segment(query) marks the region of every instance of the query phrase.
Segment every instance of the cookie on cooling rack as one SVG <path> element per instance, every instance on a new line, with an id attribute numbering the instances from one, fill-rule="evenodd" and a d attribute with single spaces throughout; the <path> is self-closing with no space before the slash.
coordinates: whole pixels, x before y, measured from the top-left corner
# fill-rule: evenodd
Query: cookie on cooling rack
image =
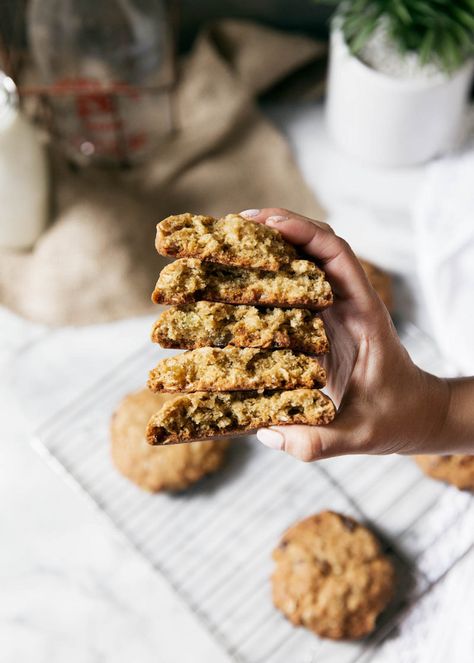
<path id="1" fill-rule="evenodd" d="M 474 490 L 474 455 L 448 455 L 444 456 L 432 455 L 417 455 L 415 459 L 420 468 L 429 476 L 433 478 L 453 485 L 460 489 L 469 490 Z"/>
<path id="2" fill-rule="evenodd" d="M 273 554 L 276 566 L 272 579 L 273 604 L 295 625 L 301 625 L 324 637 L 334 639 L 357 639 L 367 635 L 374 629 L 377 616 L 384 610 L 393 595 L 395 575 L 392 563 L 382 552 L 378 540 L 369 530 L 353 519 L 331 511 L 324 511 L 299 522 L 287 530 Z"/>
<path id="3" fill-rule="evenodd" d="M 125 397 L 116 410 L 111 421 L 111 454 L 113 463 L 122 474 L 140 487 L 151 492 L 183 490 L 210 473 L 217 471 L 223 465 L 229 441 L 225 440 L 204 441 L 191 444 L 156 448 L 149 445 L 145 439 L 145 431 L 148 421 L 152 415 L 159 411 L 163 404 L 172 398 L 171 396 L 151 393 L 148 389 L 143 389 Z"/>

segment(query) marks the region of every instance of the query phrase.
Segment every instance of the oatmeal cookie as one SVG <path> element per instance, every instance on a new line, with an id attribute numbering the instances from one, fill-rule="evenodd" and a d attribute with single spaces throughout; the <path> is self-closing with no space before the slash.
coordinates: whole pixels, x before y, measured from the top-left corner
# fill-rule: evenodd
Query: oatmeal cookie
<path id="1" fill-rule="evenodd" d="M 258 308 L 253 306 L 237 305 L 200 301 L 192 304 L 171 307 L 163 312 L 153 326 L 151 337 L 152 341 L 166 348 L 195 349 L 201 347 L 224 347 L 228 345 L 244 348 L 282 349 L 286 348 L 316 355 L 327 353 L 329 349 L 329 344 L 322 319 L 307 309 Z"/>
<path id="2" fill-rule="evenodd" d="M 358 639 L 368 634 L 374 629 L 377 616 L 383 611 L 392 597 L 395 579 L 393 564 L 382 552 L 376 537 L 366 528 L 353 519 L 331 511 L 324 511 L 299 522 L 288 529 L 273 554 L 276 566 L 272 579 L 273 604 L 296 626 L 301 625 L 324 637 L 335 639 Z"/>
<path id="3" fill-rule="evenodd" d="M 444 456 L 432 455 L 419 455 L 414 458 L 420 467 L 428 476 L 433 478 L 453 485 L 460 489 L 469 490 L 474 490 L 474 455 L 448 455 Z"/>
<path id="4" fill-rule="evenodd" d="M 141 488 L 150 492 L 183 490 L 208 474 L 218 470 L 224 462 L 229 440 L 218 440 L 161 448 L 152 448 L 145 440 L 145 430 L 150 416 L 160 410 L 163 404 L 171 399 L 171 396 L 153 394 L 146 388 L 125 397 L 118 407 L 111 420 L 111 454 L 113 463 L 122 474 Z"/>
<path id="5" fill-rule="evenodd" d="M 226 434 L 251 432 L 261 427 L 292 424 L 322 425 L 331 422 L 335 415 L 335 408 L 331 400 L 317 389 L 298 389 L 291 391 L 269 392 L 261 394 L 257 392 L 220 392 L 216 393 L 198 392 L 176 397 L 150 418 L 147 429 L 147 440 L 151 445 L 173 444 L 195 440 L 206 439 Z"/>
<path id="6" fill-rule="evenodd" d="M 288 350 L 263 350 L 251 348 L 238 348 L 229 346 L 224 348 L 205 347 L 183 353 L 161 360 L 150 373 L 148 387 L 153 391 L 175 392 L 216 391 L 242 391 L 251 390 L 308 388 L 325 386 L 327 373 L 315 358 Z"/>
<path id="7" fill-rule="evenodd" d="M 189 258 L 176 259 L 162 270 L 151 299 L 156 303 L 179 305 L 201 300 L 205 300 L 235 304 L 304 308 L 314 310 L 320 310 L 332 305 L 333 297 L 330 285 L 325 279 L 324 272 L 313 263 L 306 260 L 295 260 L 277 272 L 224 266 Z"/>
<path id="8" fill-rule="evenodd" d="M 287 264 L 296 258 L 296 252 L 292 245 L 286 242 L 277 231 L 266 226 L 246 219 L 237 214 L 230 214 L 219 220 L 209 216 L 195 215 L 187 213 L 166 218 L 157 225 L 156 248 L 161 255 L 183 258 L 188 257 L 234 266 L 259 268 L 276 272 L 282 265 Z"/>

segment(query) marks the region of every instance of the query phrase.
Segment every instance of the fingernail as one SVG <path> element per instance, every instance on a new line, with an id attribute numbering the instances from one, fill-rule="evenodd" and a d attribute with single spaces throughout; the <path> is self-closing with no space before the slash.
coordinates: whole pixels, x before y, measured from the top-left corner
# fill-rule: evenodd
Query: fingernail
<path id="1" fill-rule="evenodd" d="M 245 218 L 251 218 L 255 217 L 259 215 L 261 210 L 259 209 L 250 209 L 240 212 L 240 216 L 244 217 Z"/>
<path id="2" fill-rule="evenodd" d="M 268 429 L 260 429 L 257 433 L 257 439 L 266 446 L 276 450 L 282 450 L 283 446 L 284 439 L 281 433 L 274 430 Z"/>
<path id="3" fill-rule="evenodd" d="M 275 215 L 276 216 L 271 216 L 267 218 L 266 223 L 278 223 L 287 220 L 288 218 L 287 216 L 283 216 Z"/>

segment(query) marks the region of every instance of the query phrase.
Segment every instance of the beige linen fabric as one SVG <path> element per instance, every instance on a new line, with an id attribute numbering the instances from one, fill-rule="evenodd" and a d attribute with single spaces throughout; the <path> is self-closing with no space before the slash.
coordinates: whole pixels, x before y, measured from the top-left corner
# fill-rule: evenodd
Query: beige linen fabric
<path id="1" fill-rule="evenodd" d="M 56 157 L 53 167 L 53 211 L 51 224 L 30 253 L 0 251 L 0 303 L 33 320 L 49 324 L 84 324 L 101 322 L 152 311 L 150 295 L 163 262 L 154 249 L 155 224 L 169 214 L 187 211 L 218 215 L 250 207 L 279 206 L 297 209 L 302 213 L 321 218 L 322 210 L 303 180 L 284 139 L 258 109 L 254 99 L 298 69 L 324 57 L 324 46 L 305 37 L 283 33 L 247 22 L 226 20 L 211 26 L 199 36 L 191 53 L 181 60 L 176 96 L 179 130 L 169 137 L 152 160 L 128 172 L 109 172 L 93 168 L 73 172 Z"/>

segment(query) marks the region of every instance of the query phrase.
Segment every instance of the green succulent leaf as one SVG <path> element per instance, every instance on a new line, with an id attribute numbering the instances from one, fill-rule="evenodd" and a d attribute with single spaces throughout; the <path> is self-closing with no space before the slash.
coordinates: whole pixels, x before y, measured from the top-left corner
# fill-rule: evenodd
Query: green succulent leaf
<path id="1" fill-rule="evenodd" d="M 403 0 L 393 0 L 393 8 L 395 13 L 399 19 L 402 23 L 408 25 L 413 22 L 410 14 Z"/>
<path id="2" fill-rule="evenodd" d="M 417 52 L 422 63 L 434 62 L 448 73 L 455 70 L 474 54 L 474 0 L 346 0 L 342 2 L 328 0 L 337 7 L 336 13 L 341 19 L 342 31 L 351 51 L 355 54 L 362 49 L 381 21 L 386 25 L 392 38 L 402 53 Z"/>
<path id="3" fill-rule="evenodd" d="M 422 41 L 419 52 L 420 61 L 423 65 L 429 62 L 433 52 L 433 48 L 435 39 L 435 34 L 434 30 L 430 30 L 426 32 L 426 33 Z"/>
<path id="4" fill-rule="evenodd" d="M 352 41 L 350 45 L 353 53 L 358 53 L 361 49 L 367 42 L 369 38 L 373 32 L 376 26 L 376 21 L 372 20 L 364 25 L 364 26 Z"/>

